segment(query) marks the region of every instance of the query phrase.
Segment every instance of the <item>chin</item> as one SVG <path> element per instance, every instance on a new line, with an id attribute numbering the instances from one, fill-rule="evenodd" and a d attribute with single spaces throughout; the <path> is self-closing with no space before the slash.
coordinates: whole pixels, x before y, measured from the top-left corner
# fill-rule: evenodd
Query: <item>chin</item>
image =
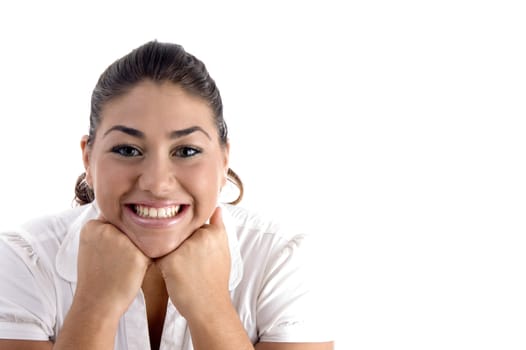
<path id="1" fill-rule="evenodd" d="M 180 246 L 178 245 L 171 247 L 164 246 L 162 247 L 149 247 L 139 246 L 139 248 L 143 253 L 143 254 L 152 259 L 160 258 L 167 255 L 175 250 Z"/>
<path id="2" fill-rule="evenodd" d="M 169 254 L 178 248 L 176 247 L 173 249 L 165 249 L 167 248 L 161 249 L 148 249 L 140 248 L 143 254 L 150 258 L 151 259 L 157 259 Z"/>

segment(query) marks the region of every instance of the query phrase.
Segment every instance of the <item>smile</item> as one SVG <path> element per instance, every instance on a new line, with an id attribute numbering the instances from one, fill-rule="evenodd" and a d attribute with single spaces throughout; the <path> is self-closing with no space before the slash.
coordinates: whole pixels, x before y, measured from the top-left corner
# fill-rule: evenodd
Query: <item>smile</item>
<path id="1" fill-rule="evenodd" d="M 151 219 L 161 219 L 172 218 L 176 216 L 181 210 L 181 205 L 175 205 L 164 207 L 150 207 L 142 205 L 132 205 L 130 206 L 134 213 L 141 217 Z"/>

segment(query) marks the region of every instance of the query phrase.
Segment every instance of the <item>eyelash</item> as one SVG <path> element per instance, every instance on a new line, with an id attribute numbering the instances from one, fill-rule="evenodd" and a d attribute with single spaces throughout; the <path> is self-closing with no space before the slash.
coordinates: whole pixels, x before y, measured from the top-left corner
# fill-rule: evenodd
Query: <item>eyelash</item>
<path id="1" fill-rule="evenodd" d="M 117 145 L 111 148 L 111 152 L 126 158 L 142 156 L 142 152 L 137 148 L 133 146 L 127 145 Z M 179 146 L 171 152 L 171 155 L 181 158 L 188 158 L 195 157 L 203 151 L 198 148 L 190 146 Z"/>
<path id="2" fill-rule="evenodd" d="M 184 158 L 189 158 L 194 157 L 203 152 L 199 149 L 195 147 L 187 146 L 181 146 L 177 148 L 171 153 L 177 157 Z M 191 154 L 189 155 L 186 153 L 190 152 Z M 183 155 L 182 151 L 183 152 L 185 153 Z"/>
<path id="3" fill-rule="evenodd" d="M 111 148 L 111 152 L 119 155 L 120 156 L 128 158 L 129 157 L 134 157 L 142 155 L 142 153 L 135 147 L 128 145 L 117 145 Z M 135 153 L 136 154 L 132 155 L 124 151 L 131 151 Z"/>

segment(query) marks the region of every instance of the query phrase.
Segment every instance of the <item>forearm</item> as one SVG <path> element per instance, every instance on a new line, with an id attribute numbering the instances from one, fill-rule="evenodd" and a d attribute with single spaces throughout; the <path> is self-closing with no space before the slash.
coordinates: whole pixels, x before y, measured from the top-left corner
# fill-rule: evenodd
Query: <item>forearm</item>
<path id="1" fill-rule="evenodd" d="M 229 301 L 221 307 L 215 305 L 213 310 L 208 309 L 206 313 L 202 313 L 188 319 L 188 323 L 192 337 L 192 342 L 195 350 L 229 350 L 233 349 L 240 350 L 255 350 L 242 324 L 236 311 Z"/>
<path id="2" fill-rule="evenodd" d="M 94 349 L 101 350 L 113 350 L 115 338 L 119 322 L 119 318 L 110 316 L 106 313 L 102 312 L 98 312 L 92 308 L 85 307 L 74 303 L 67 316 L 53 348 L 53 350 L 90 350 Z"/>

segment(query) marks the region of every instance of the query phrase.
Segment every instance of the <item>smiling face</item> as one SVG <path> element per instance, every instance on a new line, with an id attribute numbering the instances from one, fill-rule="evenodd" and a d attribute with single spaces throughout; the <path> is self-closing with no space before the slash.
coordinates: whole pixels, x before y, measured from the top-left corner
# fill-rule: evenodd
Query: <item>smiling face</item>
<path id="1" fill-rule="evenodd" d="M 199 227 L 206 223 L 216 206 L 221 187 L 225 184 L 228 167 L 228 146 L 220 143 L 211 108 L 200 98 L 189 94 L 177 85 L 170 83 L 156 83 L 147 80 L 138 84 L 126 94 L 111 100 L 104 106 L 95 138 L 88 146 L 86 135 L 81 142 L 87 182 L 94 190 L 96 201 L 104 218 L 124 232 L 145 255 L 153 258 L 162 256 L 174 250 Z"/>

